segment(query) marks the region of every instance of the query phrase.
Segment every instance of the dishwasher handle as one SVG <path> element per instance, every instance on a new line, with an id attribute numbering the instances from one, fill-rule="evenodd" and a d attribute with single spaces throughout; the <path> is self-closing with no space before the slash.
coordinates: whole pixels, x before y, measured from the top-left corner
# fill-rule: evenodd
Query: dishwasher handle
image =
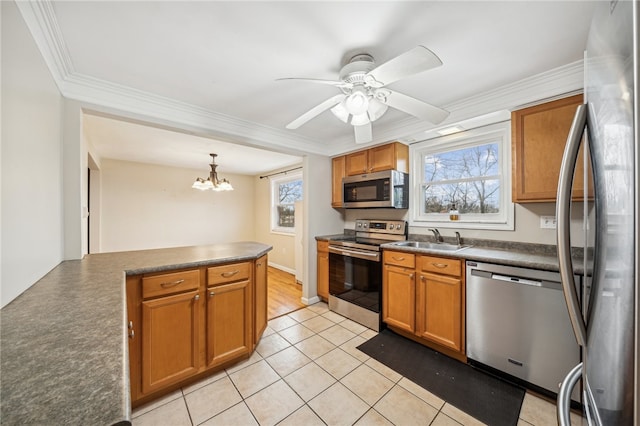
<path id="1" fill-rule="evenodd" d="M 491 276 L 492 279 L 509 282 L 534 286 L 538 287 L 542 287 L 542 282 L 537 280 L 528 279 L 516 277 L 502 275 L 493 273 Z"/>
<path id="2" fill-rule="evenodd" d="M 469 273 L 473 276 L 516 284 L 520 284 L 557 290 L 562 290 L 561 283 L 544 279 L 541 280 L 532 278 L 526 278 L 496 273 L 478 269 L 471 269 Z"/>

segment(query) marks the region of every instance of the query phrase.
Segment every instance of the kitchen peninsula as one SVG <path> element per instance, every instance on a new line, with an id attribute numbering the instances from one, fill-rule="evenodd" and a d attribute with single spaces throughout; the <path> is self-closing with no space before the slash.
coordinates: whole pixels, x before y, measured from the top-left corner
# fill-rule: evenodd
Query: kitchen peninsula
<path id="1" fill-rule="evenodd" d="M 209 245 L 86 255 L 84 259 L 62 262 L 29 289 L 1 310 L 0 362 L 2 371 L 0 413 L 3 424 L 127 424 L 130 416 L 129 339 L 126 292 L 127 278 L 178 270 L 213 269 L 222 265 L 247 262 L 256 265 L 273 247 L 253 241 Z M 256 324 L 255 316 L 260 307 L 252 304 L 251 323 Z"/>

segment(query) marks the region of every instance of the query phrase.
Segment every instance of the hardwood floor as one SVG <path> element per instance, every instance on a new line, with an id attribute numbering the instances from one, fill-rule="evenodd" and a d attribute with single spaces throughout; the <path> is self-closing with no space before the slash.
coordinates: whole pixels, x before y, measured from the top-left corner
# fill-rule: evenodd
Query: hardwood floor
<path id="1" fill-rule="evenodd" d="M 269 266 L 267 278 L 268 296 L 268 320 L 272 319 L 276 317 L 281 316 L 305 307 L 300 301 L 302 294 L 302 287 L 296 281 L 294 275 L 273 267 Z"/>

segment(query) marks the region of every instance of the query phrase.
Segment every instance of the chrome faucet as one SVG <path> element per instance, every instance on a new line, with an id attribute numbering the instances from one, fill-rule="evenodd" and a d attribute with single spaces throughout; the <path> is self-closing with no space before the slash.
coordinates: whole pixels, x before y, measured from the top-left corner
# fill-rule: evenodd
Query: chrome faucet
<path id="1" fill-rule="evenodd" d="M 429 229 L 434 235 L 436 243 L 440 243 L 443 242 L 443 239 L 439 232 L 436 228 L 432 228 L 434 229 Z"/>
<path id="2" fill-rule="evenodd" d="M 457 231 L 455 232 L 456 240 L 456 244 L 459 246 L 461 246 L 461 237 L 459 232 Z"/>

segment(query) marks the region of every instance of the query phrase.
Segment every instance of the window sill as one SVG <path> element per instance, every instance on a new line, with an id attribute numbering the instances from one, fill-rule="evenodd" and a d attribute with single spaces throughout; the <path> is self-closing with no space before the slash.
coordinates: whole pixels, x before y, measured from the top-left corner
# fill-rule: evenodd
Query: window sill
<path id="1" fill-rule="evenodd" d="M 468 229 L 485 230 L 500 230 L 511 231 L 515 230 L 514 222 L 512 221 L 506 223 L 502 222 L 467 222 L 462 220 L 456 221 L 426 221 L 410 220 L 409 225 L 413 227 L 432 228 Z"/>

